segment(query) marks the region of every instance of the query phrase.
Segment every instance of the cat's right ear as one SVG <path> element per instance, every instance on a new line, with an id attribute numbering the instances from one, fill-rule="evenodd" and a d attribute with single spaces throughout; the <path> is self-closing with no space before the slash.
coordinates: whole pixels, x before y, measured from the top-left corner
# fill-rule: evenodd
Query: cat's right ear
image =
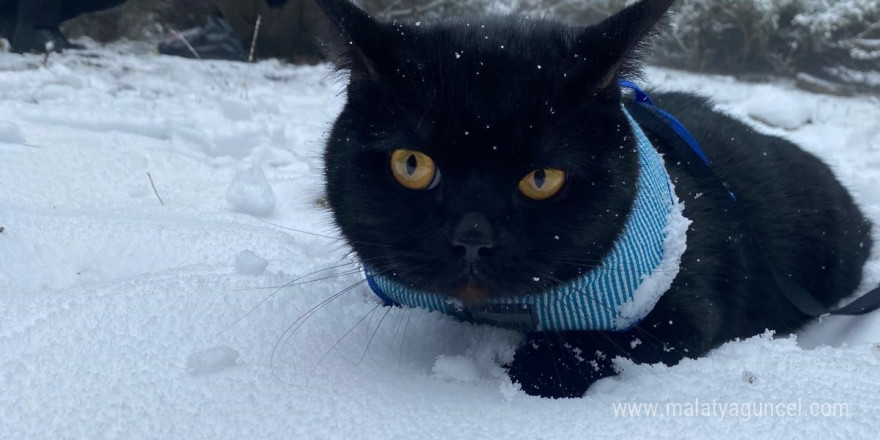
<path id="1" fill-rule="evenodd" d="M 575 46 L 578 55 L 586 61 L 584 70 L 579 79 L 597 89 L 602 89 L 612 86 L 620 76 L 638 75 L 640 71 L 639 50 L 648 41 L 666 15 L 675 0 L 641 0 L 632 4 L 609 18 L 582 31 Z"/>
<path id="2" fill-rule="evenodd" d="M 398 39 L 391 26 L 376 20 L 367 13 L 356 6 L 349 0 L 313 0 L 326 18 L 316 25 L 315 33 L 325 53 L 339 70 L 347 70 L 351 72 L 350 80 L 354 82 L 365 80 L 380 81 L 383 75 L 383 67 L 392 63 L 390 56 L 393 51 L 392 44 Z"/>

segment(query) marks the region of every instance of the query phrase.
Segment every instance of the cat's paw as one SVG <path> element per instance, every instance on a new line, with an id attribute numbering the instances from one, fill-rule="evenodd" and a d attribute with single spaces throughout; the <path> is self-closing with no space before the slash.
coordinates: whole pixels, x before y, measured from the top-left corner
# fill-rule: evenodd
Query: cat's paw
<path id="1" fill-rule="evenodd" d="M 530 395 L 548 398 L 575 398 L 582 397 L 588 389 L 596 380 L 615 374 L 613 367 L 609 359 L 600 352 L 587 353 L 582 349 L 562 339 L 558 339 L 553 335 L 539 335 L 531 337 L 516 353 L 513 362 L 507 365 L 508 373 L 512 381 L 519 384 L 524 392 Z"/>

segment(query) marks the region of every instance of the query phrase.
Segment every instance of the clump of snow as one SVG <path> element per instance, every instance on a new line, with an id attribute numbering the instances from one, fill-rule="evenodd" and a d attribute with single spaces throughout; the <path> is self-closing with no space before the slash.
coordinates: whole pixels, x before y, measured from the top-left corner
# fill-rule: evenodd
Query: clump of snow
<path id="1" fill-rule="evenodd" d="M 235 258 L 235 267 L 237 272 L 241 274 L 252 275 L 258 275 L 264 272 L 268 266 L 269 262 L 265 259 L 260 257 L 250 250 L 246 250 L 238 253 Z"/>
<path id="2" fill-rule="evenodd" d="M 663 257 L 657 268 L 642 280 L 642 282 L 633 294 L 633 300 L 619 305 L 615 328 L 622 329 L 630 328 L 643 318 L 648 315 L 672 284 L 680 269 L 681 259 L 687 248 L 687 232 L 692 221 L 684 216 L 685 204 L 673 193 L 673 207 L 669 213 L 664 231 L 663 250 Z"/>
<path id="3" fill-rule="evenodd" d="M 26 143 L 24 134 L 17 124 L 7 121 L 0 120 L 0 143 L 18 144 L 22 144 Z"/>
<path id="4" fill-rule="evenodd" d="M 511 402 L 516 398 L 524 395 L 520 384 L 511 382 L 504 382 L 499 385 L 499 389 L 503 398 L 507 402 Z"/>
<path id="5" fill-rule="evenodd" d="M 462 356 L 456 356 L 440 355 L 436 360 L 432 369 L 434 376 L 440 379 L 468 383 L 474 383 L 479 381 L 481 377 L 479 370 L 472 359 Z"/>
<path id="6" fill-rule="evenodd" d="M 237 365 L 240 354 L 237 350 L 226 346 L 217 346 L 208 349 L 193 353 L 187 358 L 186 366 L 189 373 L 195 375 L 201 375 L 219 372 Z"/>
<path id="7" fill-rule="evenodd" d="M 249 169 L 236 173 L 226 192 L 226 198 L 236 211 L 257 216 L 268 216 L 272 214 L 275 208 L 276 199 L 273 190 L 260 166 L 252 166 Z"/>
<path id="8" fill-rule="evenodd" d="M 248 156 L 259 144 L 263 136 L 264 128 L 255 128 L 242 130 L 239 126 L 234 132 L 228 133 L 221 133 L 215 136 L 212 140 L 213 149 L 209 153 L 216 157 L 228 156 L 234 159 L 242 159 Z"/>
<path id="9" fill-rule="evenodd" d="M 779 96 L 772 93 L 758 93 L 746 102 L 745 109 L 749 116 L 753 119 L 769 126 L 789 130 L 795 130 L 811 123 L 814 117 L 815 109 L 803 102 L 798 101 L 797 97 Z"/>
<path id="10" fill-rule="evenodd" d="M 220 110 L 225 117 L 231 120 L 245 121 L 251 119 L 253 114 L 250 104 L 243 100 L 230 98 L 220 101 Z"/>

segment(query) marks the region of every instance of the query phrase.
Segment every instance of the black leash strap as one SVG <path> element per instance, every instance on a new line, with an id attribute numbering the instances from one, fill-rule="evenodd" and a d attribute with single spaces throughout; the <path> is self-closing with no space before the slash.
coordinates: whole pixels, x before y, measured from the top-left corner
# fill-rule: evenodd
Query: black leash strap
<path id="1" fill-rule="evenodd" d="M 715 182 L 719 190 L 731 195 L 732 212 L 738 207 L 735 196 L 716 175 L 700 150 L 699 154 L 670 124 L 667 113 L 654 106 L 652 101 L 638 100 L 625 103 L 626 108 L 644 130 L 659 138 L 673 150 L 693 174 L 705 182 Z M 866 314 L 880 309 L 880 287 L 873 289 L 843 307 L 831 309 L 822 304 L 806 289 L 787 278 L 779 275 L 760 245 L 755 245 L 766 267 L 771 272 L 781 294 L 798 310 L 807 316 L 816 317 L 831 315 L 853 316 Z"/>
<path id="2" fill-rule="evenodd" d="M 804 288 L 785 277 L 780 276 L 771 266 L 772 272 L 780 291 L 793 306 L 806 315 L 813 317 L 819 317 L 829 315 L 853 316 L 862 315 L 872 312 L 880 308 L 880 288 L 874 289 L 862 295 L 855 300 L 845 306 L 834 309 L 829 309 L 820 303 Z"/>

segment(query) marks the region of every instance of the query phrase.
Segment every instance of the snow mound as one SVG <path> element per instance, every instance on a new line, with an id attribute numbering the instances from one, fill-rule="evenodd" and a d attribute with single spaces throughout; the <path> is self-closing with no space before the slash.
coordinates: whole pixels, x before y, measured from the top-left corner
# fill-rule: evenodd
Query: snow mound
<path id="1" fill-rule="evenodd" d="M 440 379 L 455 381 L 466 383 L 470 382 L 475 383 L 479 381 L 481 377 L 479 370 L 472 359 L 462 356 L 450 356 L 442 355 L 437 358 L 432 369 L 435 376 Z"/>
<path id="2" fill-rule="evenodd" d="M 235 366 L 240 356 L 238 351 L 226 346 L 218 346 L 191 354 L 187 359 L 187 369 L 191 375 L 201 375 L 219 372 Z"/>
<path id="3" fill-rule="evenodd" d="M 236 211 L 257 216 L 268 216 L 272 214 L 275 208 L 275 195 L 261 167 L 257 166 L 253 166 L 247 170 L 239 172 L 235 175 L 226 192 L 226 198 Z"/>
<path id="4" fill-rule="evenodd" d="M 757 93 L 745 103 L 745 110 L 752 119 L 772 127 L 788 130 L 796 130 L 812 122 L 815 114 L 815 108 L 811 108 L 809 104 L 794 97 L 772 93 L 768 89 L 768 93 Z"/>
<path id="5" fill-rule="evenodd" d="M 252 251 L 247 250 L 237 253 L 235 260 L 235 267 L 237 272 L 241 274 L 254 275 L 259 275 L 265 271 L 269 264 L 268 260 L 261 258 Z"/>
<path id="6" fill-rule="evenodd" d="M 0 120 L 0 143 L 18 144 L 22 144 L 26 143 L 24 134 L 18 125 L 14 123 Z"/>

